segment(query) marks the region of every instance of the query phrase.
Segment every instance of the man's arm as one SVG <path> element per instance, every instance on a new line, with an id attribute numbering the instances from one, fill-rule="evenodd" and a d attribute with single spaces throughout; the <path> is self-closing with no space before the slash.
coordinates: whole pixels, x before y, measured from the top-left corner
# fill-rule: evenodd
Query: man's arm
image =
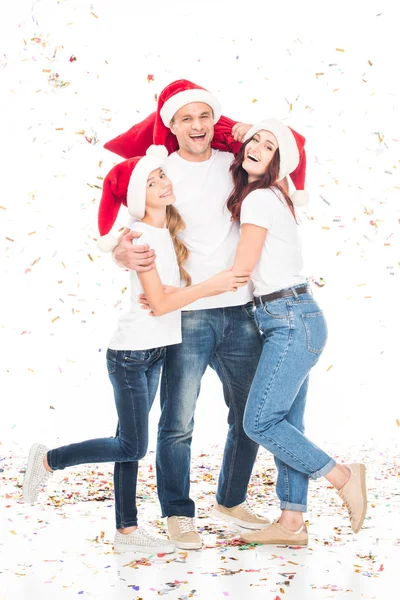
<path id="1" fill-rule="evenodd" d="M 122 267 L 139 272 L 151 271 L 155 266 L 155 254 L 154 250 L 149 248 L 148 244 L 139 245 L 135 245 L 132 243 L 133 239 L 141 238 L 142 233 L 125 228 L 118 241 L 118 245 L 114 249 L 112 253 L 115 262 Z"/>

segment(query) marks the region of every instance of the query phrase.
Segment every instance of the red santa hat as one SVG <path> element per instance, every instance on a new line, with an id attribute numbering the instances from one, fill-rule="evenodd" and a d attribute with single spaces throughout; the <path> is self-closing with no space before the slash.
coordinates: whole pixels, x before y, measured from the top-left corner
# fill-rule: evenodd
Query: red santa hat
<path id="1" fill-rule="evenodd" d="M 214 124 L 218 122 L 221 116 L 221 105 L 214 95 L 204 88 L 187 80 L 181 79 L 171 83 L 162 90 L 158 99 L 157 110 L 141 122 L 135 125 L 129 130 L 106 143 L 105 148 L 126 158 L 144 154 L 150 144 L 164 145 L 170 154 L 178 149 L 176 137 L 170 130 L 169 125 L 173 117 L 178 110 L 187 104 L 195 102 L 204 102 L 212 108 Z"/>
<path id="2" fill-rule="evenodd" d="M 271 132 L 276 138 L 278 143 L 280 158 L 279 180 L 283 179 L 289 174 L 296 190 L 291 196 L 294 206 L 304 206 L 308 203 L 309 197 L 308 192 L 304 190 L 305 185 L 306 165 L 306 156 L 304 148 L 305 142 L 305 138 L 282 122 L 276 119 L 271 118 L 257 123 L 247 132 L 244 141 L 248 140 L 256 133 L 261 130 L 265 130 Z"/>
<path id="3" fill-rule="evenodd" d="M 138 156 L 124 161 L 114 166 L 106 176 L 103 183 L 103 190 L 98 212 L 98 226 L 101 237 L 97 241 L 98 248 L 104 252 L 111 252 L 119 241 L 109 233 L 115 223 L 121 204 L 127 205 L 129 214 L 140 221 L 145 216 L 146 190 L 146 185 L 149 174 L 162 166 L 168 154 L 166 147 L 151 145 L 144 156 Z"/>

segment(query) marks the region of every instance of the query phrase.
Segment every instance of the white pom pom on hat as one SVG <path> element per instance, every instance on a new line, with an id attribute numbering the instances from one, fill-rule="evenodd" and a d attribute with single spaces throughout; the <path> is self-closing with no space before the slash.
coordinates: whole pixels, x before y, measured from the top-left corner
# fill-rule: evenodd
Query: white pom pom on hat
<path id="1" fill-rule="evenodd" d="M 306 206 L 309 199 L 309 193 L 304 189 L 305 185 L 306 165 L 306 156 L 304 148 L 305 142 L 305 138 L 282 122 L 273 118 L 261 121 L 254 125 L 246 134 L 244 141 L 248 140 L 260 130 L 265 130 L 270 132 L 277 138 L 280 157 L 279 181 L 289 175 L 296 189 L 291 195 L 292 202 L 296 206 Z"/>

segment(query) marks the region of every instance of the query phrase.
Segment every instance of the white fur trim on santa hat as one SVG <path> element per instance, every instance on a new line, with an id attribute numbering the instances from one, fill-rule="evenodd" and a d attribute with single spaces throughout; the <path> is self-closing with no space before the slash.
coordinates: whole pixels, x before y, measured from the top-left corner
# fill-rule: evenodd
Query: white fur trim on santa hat
<path id="1" fill-rule="evenodd" d="M 158 150 L 155 155 L 151 152 L 156 148 L 165 148 L 162 146 L 151 146 L 144 157 L 139 160 L 132 172 L 129 182 L 127 192 L 127 204 L 129 214 L 139 220 L 143 219 L 145 214 L 146 192 L 146 185 L 149 174 L 154 170 L 162 167 L 166 157 L 164 152 L 164 156 L 160 156 L 161 152 Z M 150 154 L 147 154 L 151 148 Z"/>
<path id="2" fill-rule="evenodd" d="M 171 121 L 177 111 L 184 106 L 190 103 L 197 102 L 202 102 L 210 106 L 213 111 L 213 120 L 214 124 L 220 119 L 222 110 L 219 102 L 211 93 L 206 90 L 200 89 L 191 89 L 189 90 L 185 90 L 170 97 L 164 104 L 160 110 L 160 115 L 163 122 L 166 127 L 169 127 Z"/>
<path id="3" fill-rule="evenodd" d="M 109 234 L 107 234 L 103 236 L 99 237 L 96 244 L 99 250 L 103 252 L 112 252 L 112 251 L 118 244 L 118 239 L 113 236 Z"/>
<path id="4" fill-rule="evenodd" d="M 307 191 L 303 190 L 296 190 L 291 194 L 291 198 L 294 205 L 298 207 L 305 206 L 308 204 L 309 200 L 309 194 Z"/>
<path id="5" fill-rule="evenodd" d="M 258 132 L 264 130 L 271 132 L 276 138 L 278 142 L 280 157 L 279 181 L 295 170 L 298 165 L 300 157 L 298 148 L 294 136 L 289 128 L 279 120 L 271 118 L 266 120 L 261 121 L 253 126 L 247 133 L 244 139 L 246 141 Z"/>

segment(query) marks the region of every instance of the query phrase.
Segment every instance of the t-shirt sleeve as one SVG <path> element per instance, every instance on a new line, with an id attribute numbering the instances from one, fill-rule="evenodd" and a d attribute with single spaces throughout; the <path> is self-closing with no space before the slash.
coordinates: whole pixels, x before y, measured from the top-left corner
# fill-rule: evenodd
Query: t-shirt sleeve
<path id="1" fill-rule="evenodd" d="M 271 229 L 277 212 L 280 208 L 281 201 L 271 189 L 261 189 L 250 192 L 246 197 L 242 204 L 241 209 L 240 221 L 241 225 L 246 224 L 253 224 L 267 229 Z"/>
<path id="2" fill-rule="evenodd" d="M 148 228 L 142 227 L 141 221 L 137 220 L 130 224 L 131 231 L 136 231 L 142 234 L 139 238 L 134 238 L 132 241 L 133 245 L 140 245 L 147 244 L 154 249 L 155 236 L 153 236 Z"/>
<path id="3" fill-rule="evenodd" d="M 151 229 L 148 228 L 142 225 L 141 221 L 135 221 L 131 226 L 131 231 L 137 231 L 143 234 L 138 238 L 134 238 L 131 242 L 135 245 L 139 245 L 148 244 L 150 249 L 154 250 L 156 255 L 162 255 L 166 251 L 165 244 L 165 240 L 164 236 L 161 237 L 152 233 Z"/>

